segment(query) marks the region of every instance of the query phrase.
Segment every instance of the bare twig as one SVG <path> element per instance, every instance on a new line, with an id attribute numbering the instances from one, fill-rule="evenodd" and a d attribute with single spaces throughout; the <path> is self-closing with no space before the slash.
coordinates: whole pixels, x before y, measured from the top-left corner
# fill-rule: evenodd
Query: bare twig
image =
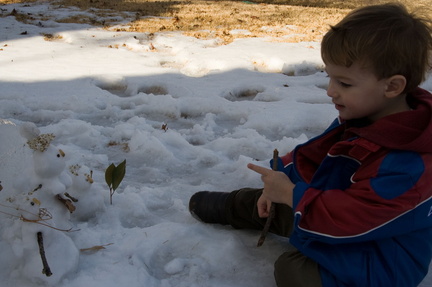
<path id="1" fill-rule="evenodd" d="M 257 246 L 258 247 L 262 246 L 265 240 L 266 236 L 268 232 L 272 221 L 275 215 L 275 204 L 273 203 L 271 203 L 270 212 L 269 210 L 269 215 L 267 218 L 266 222 L 262 231 L 260 237 L 258 241 Z M 276 171 L 278 170 L 278 151 L 276 148 L 273 153 L 273 164 L 272 169 Z"/>
<path id="2" fill-rule="evenodd" d="M 0 214 L 3 214 L 14 218 L 18 218 L 20 220 L 24 222 L 31 223 L 39 224 L 50 228 L 59 231 L 66 232 L 70 232 L 79 231 L 79 229 L 77 229 L 73 230 L 72 228 L 68 229 L 63 229 L 57 228 L 47 223 L 46 222 L 53 218 L 52 217 L 52 216 L 47 209 L 41 208 L 39 210 L 39 214 L 35 214 L 31 212 L 25 210 L 18 207 L 14 206 L 5 205 L 0 203 L 0 207 L 12 209 L 25 213 L 32 215 L 30 216 L 38 219 L 29 219 L 24 216 L 25 215 L 19 214 L 21 215 L 10 213 L 11 212 L 6 212 L 0 209 Z"/>
<path id="3" fill-rule="evenodd" d="M 42 260 L 43 268 L 42 273 L 46 275 L 48 277 L 52 275 L 52 273 L 48 264 L 45 254 L 44 246 L 43 241 L 43 236 L 42 232 L 37 232 L 37 240 L 38 242 L 40 255 Z"/>
<path id="4" fill-rule="evenodd" d="M 40 225 L 48 227 L 55 230 L 65 232 L 69 232 L 80 231 L 80 229 L 73 230 L 72 228 L 68 229 L 63 229 L 57 228 L 51 225 L 41 222 L 44 220 L 31 220 L 26 218 L 22 216 L 19 217 L 21 221 L 31 223 L 40 224 Z"/>

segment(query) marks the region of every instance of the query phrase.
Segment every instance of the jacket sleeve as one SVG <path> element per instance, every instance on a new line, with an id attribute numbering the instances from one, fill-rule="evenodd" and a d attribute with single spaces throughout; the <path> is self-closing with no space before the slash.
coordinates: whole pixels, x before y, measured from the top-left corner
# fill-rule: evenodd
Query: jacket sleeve
<path id="1" fill-rule="evenodd" d="M 432 225 L 431 206 L 432 190 L 429 183 L 432 173 L 426 169 L 421 155 L 413 152 L 396 151 L 388 154 L 385 158 L 368 165 L 360 167 L 352 177 L 352 181 L 348 187 L 343 189 L 332 186 L 325 181 L 317 183 L 315 179 L 310 183 L 298 182 L 294 190 L 295 227 L 300 236 L 306 238 L 311 238 L 330 243 L 354 242 L 387 238 Z"/>
<path id="2" fill-rule="evenodd" d="M 293 151 L 283 156 L 278 158 L 278 171 L 284 172 L 290 179 L 294 184 L 301 181 L 301 177 L 299 175 L 293 167 Z M 270 165 L 272 168 L 273 164 L 273 160 L 274 159 L 270 160 Z"/>
<path id="3" fill-rule="evenodd" d="M 302 178 L 297 171 L 297 169 L 293 167 L 294 155 L 295 153 L 298 148 L 305 145 L 306 144 L 300 144 L 292 151 L 278 158 L 278 170 L 283 172 L 289 177 L 291 181 L 295 184 L 303 180 Z M 341 120 L 337 117 L 331 124 L 324 132 L 323 134 L 329 133 L 331 131 L 335 129 L 341 125 Z M 315 139 L 319 137 L 318 135 L 316 138 L 311 138 L 308 142 L 314 141 Z M 274 159 L 270 160 L 270 167 L 274 166 L 273 165 L 273 160 Z M 324 154 L 325 156 L 325 152 L 324 150 Z M 316 150 L 315 147 L 314 150 Z"/>

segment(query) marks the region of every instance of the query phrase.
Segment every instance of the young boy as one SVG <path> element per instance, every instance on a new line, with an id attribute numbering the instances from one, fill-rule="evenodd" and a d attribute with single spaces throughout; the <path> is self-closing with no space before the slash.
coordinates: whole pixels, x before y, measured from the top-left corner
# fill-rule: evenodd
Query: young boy
<path id="1" fill-rule="evenodd" d="M 263 176 L 264 189 L 242 189 L 227 193 L 202 191 L 192 196 L 189 207 L 194 216 L 207 223 L 229 224 L 236 228 L 262 229 L 272 201 L 276 206 L 276 214 L 269 231 L 290 238 L 291 244 L 275 263 L 275 277 L 277 285 L 295 287 L 310 286 L 409 287 L 418 285 L 427 274 L 432 255 L 432 94 L 418 87 L 430 68 L 432 44 L 430 20 L 410 14 L 403 5 L 387 4 L 360 8 L 350 13 L 324 36 L 321 51 L 329 79 L 328 94 L 339 113 L 339 118 L 322 134 L 297 147 L 290 153 L 278 159 L 279 172 L 251 164 L 247 167 Z"/>

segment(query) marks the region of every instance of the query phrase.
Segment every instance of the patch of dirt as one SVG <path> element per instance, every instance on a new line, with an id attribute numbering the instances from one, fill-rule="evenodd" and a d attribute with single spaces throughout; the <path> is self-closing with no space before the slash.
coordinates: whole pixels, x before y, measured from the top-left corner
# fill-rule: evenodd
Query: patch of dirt
<path id="1" fill-rule="evenodd" d="M 55 0 L 50 2 L 60 7 L 75 6 L 85 11 L 89 11 L 105 19 L 116 16 L 134 18 L 130 22 L 121 26 L 115 26 L 116 22 L 107 20 L 100 21 L 90 17 L 73 17 L 61 20 L 62 22 L 85 23 L 102 26 L 111 29 L 115 28 L 120 31 L 128 31 L 153 33 L 169 31 L 180 31 L 187 35 L 202 39 L 218 37 L 226 44 L 237 38 L 254 37 L 270 37 L 272 41 L 294 42 L 309 41 L 320 41 L 324 33 L 328 30 L 329 26 L 335 24 L 347 14 L 351 9 L 363 6 L 388 2 L 388 0 L 346 0 L 342 1 L 328 0 L 256 0 L 252 1 L 230 0 L 109 0 Z M 410 7 L 421 7 L 429 4 L 429 0 L 398 0 Z M 25 2 L 18 0 L 0 0 L 0 4 Z"/>

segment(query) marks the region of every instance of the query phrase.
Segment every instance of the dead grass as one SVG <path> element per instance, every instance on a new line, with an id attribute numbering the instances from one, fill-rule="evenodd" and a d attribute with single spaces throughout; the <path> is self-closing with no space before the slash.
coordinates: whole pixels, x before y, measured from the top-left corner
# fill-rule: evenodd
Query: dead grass
<path id="1" fill-rule="evenodd" d="M 95 8 L 100 10 L 94 10 L 102 16 L 132 12 L 135 19 L 118 30 L 154 33 L 164 31 L 181 31 L 186 34 L 199 38 L 205 38 L 220 37 L 226 44 L 239 37 L 263 37 L 268 36 L 283 42 L 319 41 L 330 25 L 336 23 L 353 8 L 374 4 L 385 3 L 389 0 L 265 0 L 242 1 L 238 0 L 226 1 L 212 0 L 57 0 L 52 2 L 62 6 L 76 6 L 83 10 Z M 75 17 L 62 20 L 66 22 L 88 22 L 109 27 L 113 24 L 106 21 L 98 23 L 95 19 L 88 17 L 79 17 Z M 430 0 L 399 0 L 409 7 L 417 7 L 429 5 Z M 23 2 L 19 0 L 0 0 L 0 3 Z"/>
<path id="2" fill-rule="evenodd" d="M 0 4 L 6 4 L 19 3 L 23 3 L 27 2 L 31 3 L 32 2 L 36 2 L 37 0 L 24 1 L 20 0 L 0 0 Z"/>
<path id="3" fill-rule="evenodd" d="M 62 38 L 62 36 L 60 35 L 56 35 L 43 33 L 42 35 L 43 35 L 45 41 L 54 41 L 61 40 Z"/>
<path id="4" fill-rule="evenodd" d="M 175 8 L 175 13 L 169 13 L 156 17 L 141 18 L 131 23 L 130 30 L 155 32 L 164 31 L 183 31 L 187 34 L 198 38 L 217 37 L 221 38 L 226 42 L 231 42 L 234 38 L 245 37 L 262 37 L 269 36 L 277 38 L 282 41 L 296 42 L 301 41 L 319 41 L 329 25 L 337 22 L 349 10 L 343 9 L 328 8 L 324 9 L 312 7 L 305 9 L 305 7 L 270 4 L 248 4 L 243 2 L 221 1 L 197 1 L 192 5 L 186 5 L 178 4 Z M 316 20 L 311 23 L 310 18 Z"/>

